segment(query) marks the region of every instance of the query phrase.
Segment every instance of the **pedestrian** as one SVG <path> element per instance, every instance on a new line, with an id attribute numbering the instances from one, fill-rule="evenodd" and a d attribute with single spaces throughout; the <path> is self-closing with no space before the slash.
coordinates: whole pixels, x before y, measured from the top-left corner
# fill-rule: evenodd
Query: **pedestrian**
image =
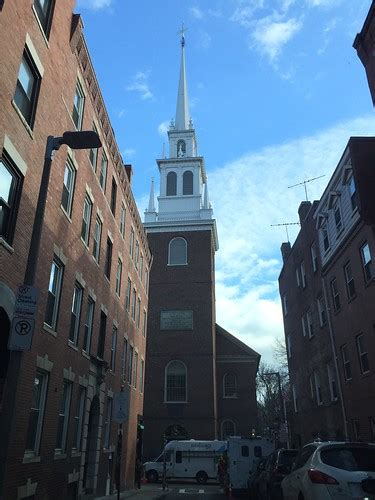
<path id="1" fill-rule="evenodd" d="M 135 484 L 136 484 L 138 489 L 142 488 L 141 487 L 141 483 L 143 475 L 144 469 L 143 470 L 143 465 L 139 457 L 137 457 L 135 467 Z"/>
<path id="2" fill-rule="evenodd" d="M 218 462 L 217 473 L 218 478 L 220 486 L 225 491 L 228 485 L 228 462 L 226 453 L 224 452 L 220 457 Z"/>

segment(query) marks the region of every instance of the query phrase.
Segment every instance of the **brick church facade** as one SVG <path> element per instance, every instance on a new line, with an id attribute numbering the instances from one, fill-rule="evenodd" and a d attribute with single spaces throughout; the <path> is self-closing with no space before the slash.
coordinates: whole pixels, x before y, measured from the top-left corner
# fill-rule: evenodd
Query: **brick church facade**
<path id="1" fill-rule="evenodd" d="M 198 155 L 195 131 L 189 112 L 185 66 L 185 42 L 182 36 L 181 63 L 176 115 L 169 128 L 169 157 L 157 160 L 160 174 L 160 193 L 156 212 L 153 182 L 144 223 L 153 259 L 150 275 L 147 341 L 147 363 L 145 376 L 144 431 L 144 459 L 155 458 L 162 448 L 165 439 L 210 439 L 223 438 L 229 435 L 249 435 L 256 422 L 255 378 L 261 356 L 216 324 L 215 297 L 215 253 L 218 249 L 216 224 L 208 197 L 207 180 L 204 158 Z"/>

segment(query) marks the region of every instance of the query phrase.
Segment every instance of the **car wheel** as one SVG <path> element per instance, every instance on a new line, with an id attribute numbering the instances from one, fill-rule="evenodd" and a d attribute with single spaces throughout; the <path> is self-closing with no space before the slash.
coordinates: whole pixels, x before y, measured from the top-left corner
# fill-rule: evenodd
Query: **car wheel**
<path id="1" fill-rule="evenodd" d="M 157 471 L 153 470 L 151 470 L 146 473 L 146 475 L 147 481 L 150 483 L 154 483 L 158 482 L 159 477 Z"/>
<path id="2" fill-rule="evenodd" d="M 205 484 L 207 481 L 208 477 L 206 473 L 207 472 L 201 471 L 196 474 L 196 480 L 198 484 Z"/>

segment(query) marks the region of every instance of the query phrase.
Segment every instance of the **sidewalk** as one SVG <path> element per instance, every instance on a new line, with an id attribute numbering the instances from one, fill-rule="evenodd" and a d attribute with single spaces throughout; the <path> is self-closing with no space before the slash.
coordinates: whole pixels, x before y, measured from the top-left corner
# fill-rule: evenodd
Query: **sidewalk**
<path id="1" fill-rule="evenodd" d="M 131 498 L 135 500 L 158 500 L 166 498 L 170 490 L 163 491 L 161 484 L 144 484 L 141 489 L 134 489 L 125 491 L 120 493 L 120 498 L 123 499 Z M 113 495 L 97 497 L 91 496 L 85 496 L 81 498 L 91 500 L 117 500 L 117 494 L 113 494 Z"/>

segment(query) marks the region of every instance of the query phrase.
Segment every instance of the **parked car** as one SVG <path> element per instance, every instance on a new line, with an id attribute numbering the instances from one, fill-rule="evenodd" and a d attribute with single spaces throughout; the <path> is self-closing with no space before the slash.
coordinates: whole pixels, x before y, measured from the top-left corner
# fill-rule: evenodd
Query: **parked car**
<path id="1" fill-rule="evenodd" d="M 316 500 L 375 499 L 375 444 L 326 441 L 327 442 L 313 442 L 306 445 L 301 449 L 297 457 L 291 473 L 282 480 L 282 489 L 285 500 Z"/>
<path id="2" fill-rule="evenodd" d="M 247 483 L 247 488 L 249 496 L 252 500 L 257 500 L 259 495 L 259 481 L 261 474 L 263 471 L 267 462 L 267 458 L 261 458 L 258 463 L 256 468 L 254 471 L 250 471 Z"/>
<path id="3" fill-rule="evenodd" d="M 285 476 L 290 472 L 292 464 L 298 453 L 298 450 L 294 449 L 279 449 L 271 454 L 268 459 L 264 469 L 261 474 L 259 480 L 259 492 L 258 497 L 262 500 L 281 500 L 282 498 L 281 483 Z"/>

